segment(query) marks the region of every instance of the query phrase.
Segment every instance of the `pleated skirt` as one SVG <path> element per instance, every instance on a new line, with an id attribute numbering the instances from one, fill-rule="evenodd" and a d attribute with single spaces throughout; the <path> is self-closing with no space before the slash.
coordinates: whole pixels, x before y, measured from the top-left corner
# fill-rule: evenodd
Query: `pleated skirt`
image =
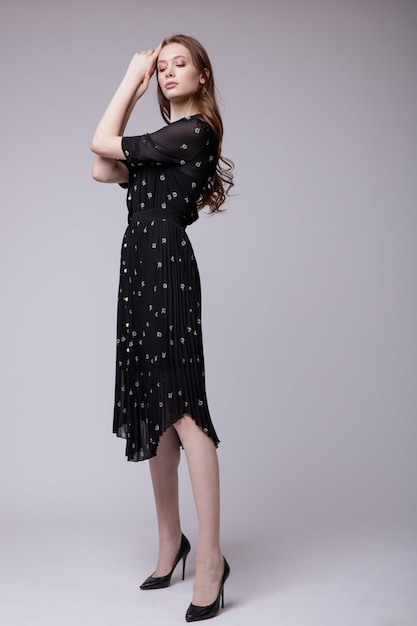
<path id="1" fill-rule="evenodd" d="M 118 303 L 115 395 L 113 432 L 126 439 L 126 455 L 128 460 L 137 461 L 148 459 L 156 455 L 159 439 L 166 430 L 185 414 L 189 414 L 217 446 L 219 441 L 211 420 L 206 395 L 201 319 L 201 289 L 197 263 L 181 217 L 176 213 L 159 209 L 146 209 L 133 214 L 122 241 Z"/>

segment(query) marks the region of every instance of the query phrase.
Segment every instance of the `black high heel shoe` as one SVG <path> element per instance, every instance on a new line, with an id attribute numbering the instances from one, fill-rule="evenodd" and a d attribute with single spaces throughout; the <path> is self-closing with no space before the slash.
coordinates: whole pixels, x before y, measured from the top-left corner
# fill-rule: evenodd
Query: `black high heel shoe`
<path id="1" fill-rule="evenodd" d="M 185 577 L 185 567 L 186 559 L 191 548 L 190 544 L 187 538 L 182 534 L 181 542 L 179 550 L 175 558 L 173 566 L 169 574 L 159 577 L 150 576 L 140 585 L 140 589 L 145 590 L 167 588 L 170 584 L 172 575 L 177 565 L 182 558 L 183 564 L 182 581 Z"/>
<path id="2" fill-rule="evenodd" d="M 185 619 L 188 622 L 198 621 L 208 619 L 216 616 L 220 609 L 220 598 L 222 608 L 224 608 L 224 585 L 230 573 L 230 568 L 225 558 L 223 556 L 224 564 L 224 569 L 219 591 L 219 593 L 215 601 L 211 604 L 207 606 L 198 606 L 191 604 L 187 610 Z"/>

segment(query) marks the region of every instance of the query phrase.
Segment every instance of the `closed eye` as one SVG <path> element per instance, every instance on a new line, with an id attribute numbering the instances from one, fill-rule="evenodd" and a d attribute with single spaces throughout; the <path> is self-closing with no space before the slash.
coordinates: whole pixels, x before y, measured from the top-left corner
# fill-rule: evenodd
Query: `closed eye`
<path id="1" fill-rule="evenodd" d="M 166 71 L 167 68 L 165 67 L 159 67 L 158 70 L 159 73 Z M 185 67 L 185 63 L 175 63 L 176 67 Z"/>

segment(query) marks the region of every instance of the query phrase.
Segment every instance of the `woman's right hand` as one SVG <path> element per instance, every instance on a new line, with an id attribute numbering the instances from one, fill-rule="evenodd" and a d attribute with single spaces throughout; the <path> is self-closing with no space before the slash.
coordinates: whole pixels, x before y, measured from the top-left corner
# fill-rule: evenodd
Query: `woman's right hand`
<path id="1" fill-rule="evenodd" d="M 143 51 L 134 55 L 129 65 L 125 76 L 137 84 L 137 88 L 135 94 L 135 98 L 138 99 L 144 94 L 148 87 L 150 79 L 155 71 L 157 59 L 161 49 L 161 43 L 155 50 Z"/>

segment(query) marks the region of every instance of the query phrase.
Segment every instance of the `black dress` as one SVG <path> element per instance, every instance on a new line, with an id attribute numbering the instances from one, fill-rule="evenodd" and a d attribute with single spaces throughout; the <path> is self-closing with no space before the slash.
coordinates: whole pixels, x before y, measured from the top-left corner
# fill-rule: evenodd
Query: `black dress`
<path id="1" fill-rule="evenodd" d="M 126 439 L 127 460 L 138 461 L 155 457 L 159 440 L 163 433 L 186 412 L 218 446 L 219 441 L 211 420 L 206 398 L 201 323 L 201 296 L 199 274 L 192 247 L 184 228 L 198 218 L 196 204 L 203 188 L 214 174 L 217 161 L 217 139 L 210 126 L 200 116 L 196 115 L 173 122 L 155 133 L 134 137 L 123 137 L 122 146 L 130 176 L 127 187 L 128 225 L 122 242 L 117 329 L 117 354 L 113 432 Z"/>

